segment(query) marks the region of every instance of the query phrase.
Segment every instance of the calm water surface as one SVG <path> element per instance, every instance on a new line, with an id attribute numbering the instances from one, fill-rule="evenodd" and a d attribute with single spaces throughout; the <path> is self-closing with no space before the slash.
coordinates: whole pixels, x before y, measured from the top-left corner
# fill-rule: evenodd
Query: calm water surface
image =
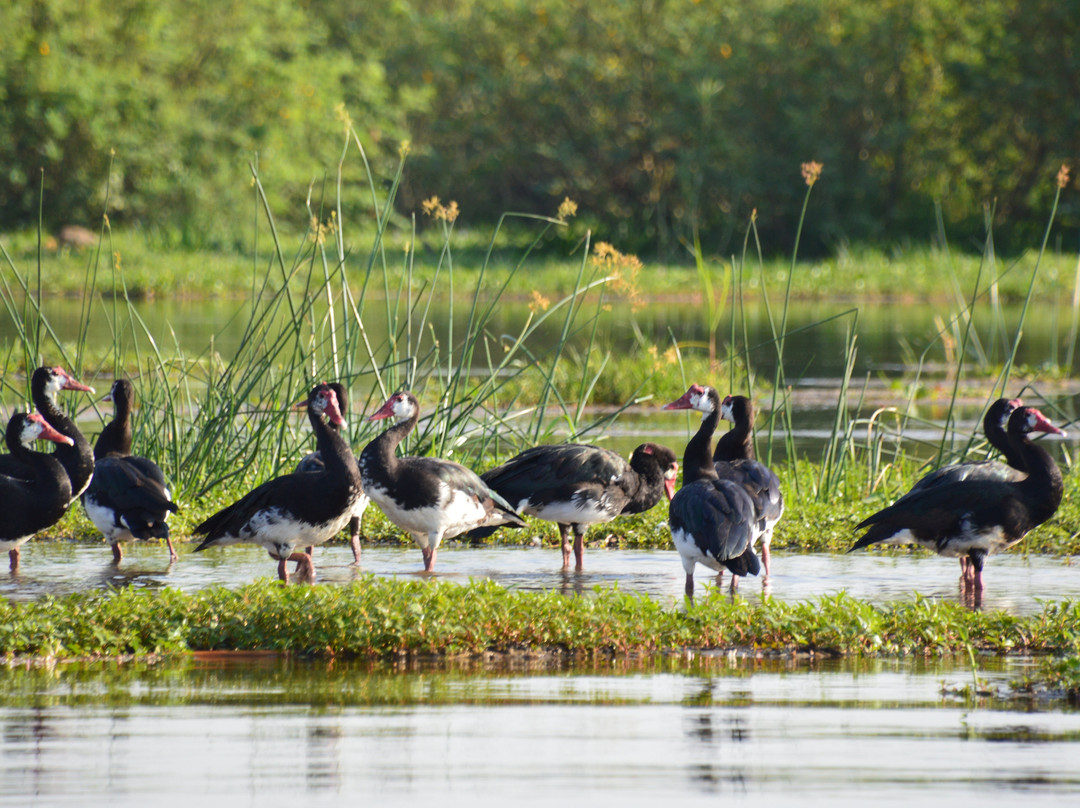
<path id="1" fill-rule="evenodd" d="M 868 373 L 896 374 L 921 357 L 930 364 L 945 362 L 947 354 L 938 335 L 942 325 L 955 315 L 955 306 L 889 302 L 839 303 L 824 301 L 793 301 L 789 309 L 785 361 L 788 379 L 836 378 L 844 374 L 848 335 L 858 311 L 858 351 L 853 375 L 858 379 Z M 170 350 L 174 345 L 190 357 L 212 349 L 227 358 L 235 354 L 250 315 L 249 304 L 233 299 L 188 300 L 165 299 L 135 302 L 133 307 L 158 345 Z M 654 302 L 635 312 L 620 304 L 600 314 L 597 335 L 603 348 L 637 350 L 639 333 L 659 345 L 668 345 L 673 334 L 685 347 L 699 348 L 709 342 L 707 319 L 700 304 Z M 1068 352 L 1070 300 L 1033 303 L 1026 317 L 1017 362 L 1034 366 L 1064 359 Z M 1020 318 L 1021 305 L 1003 306 L 1001 322 L 990 316 L 989 306 L 976 310 L 972 355 L 1000 363 L 1006 356 Z M 739 320 L 735 341 L 749 353 L 750 365 L 771 379 L 777 356 L 768 311 L 760 301 L 749 302 L 745 309 L 745 336 Z M 72 343 L 82 338 L 80 328 L 81 302 L 67 298 L 47 298 L 41 307 L 62 342 Z M 506 299 L 493 312 L 487 331 L 494 336 L 517 336 L 530 314 L 528 303 Z M 434 300 L 428 314 L 433 329 L 444 341 L 451 318 L 459 340 L 469 317 L 469 305 L 457 304 L 452 319 L 448 303 Z M 109 306 L 94 309 L 85 337 L 91 353 L 115 344 Z M 370 300 L 363 312 L 364 325 L 377 346 L 387 331 L 386 304 Z M 529 342 L 536 353 L 560 341 L 564 318 L 554 317 L 539 327 Z M 0 317 L 0 342 L 15 341 L 18 330 L 8 317 Z M 721 351 L 731 337 L 730 314 L 721 320 L 717 333 Z M 591 326 L 571 336 L 571 343 L 583 347 L 592 335 Z"/>
<path id="2" fill-rule="evenodd" d="M 170 668 L 106 665 L 12 672 L 0 702 L 0 797 L 5 805 L 228 805 L 472 805 L 712 804 L 719 799 L 740 805 L 821 804 L 1015 805 L 1021 800 L 1042 805 L 1073 804 L 1080 796 L 1080 713 L 1004 709 L 992 702 L 970 703 L 952 694 L 971 674 L 948 663 L 902 661 L 800 665 L 790 662 L 704 661 L 684 672 L 583 669 L 548 672 L 421 670 L 266 659 L 239 662 L 209 655 Z M 979 675 L 1001 685 L 1030 661 L 991 662 Z"/>
<path id="3" fill-rule="evenodd" d="M 631 551 L 588 548 L 583 572 L 560 570 L 561 556 L 557 548 L 486 547 L 473 549 L 450 541 L 440 549 L 434 576 L 423 575 L 419 549 L 412 547 L 365 547 L 360 568 L 353 566 L 351 550 L 339 542 L 315 550 L 317 581 L 323 585 L 341 585 L 371 575 L 465 583 L 474 579 L 489 579 L 509 589 L 588 595 L 596 586 L 643 594 L 667 604 L 682 603 L 685 575 L 675 550 Z M 194 553 L 192 544 L 176 545 L 182 559 L 170 566 L 164 545 L 144 544 L 129 545 L 120 568 L 113 567 L 107 545 L 33 540 L 24 547 L 20 573 L 0 572 L 0 597 L 18 600 L 119 587 L 154 589 L 172 587 L 191 592 L 213 585 L 233 587 L 276 576 L 276 563 L 261 549 L 242 545 Z M 959 563 L 922 552 L 899 555 L 874 553 L 788 555 L 774 552 L 773 573 L 767 587 L 755 578 L 742 579 L 738 595 L 754 601 L 766 595 L 789 602 L 813 599 L 843 591 L 856 598 L 879 604 L 912 598 L 915 592 L 934 598 L 959 601 Z M 985 571 L 987 586 L 981 607 L 1025 614 L 1041 611 L 1041 601 L 1080 597 L 1080 565 L 1069 558 L 1009 554 L 990 558 Z M 715 578 L 699 565 L 695 581 L 701 594 L 715 585 Z"/>
<path id="4" fill-rule="evenodd" d="M 429 666 L 293 660 L 272 655 L 209 653 L 156 665 L 129 663 L 67 664 L 51 669 L 0 669 L 0 805 L 278 805 L 588 805 L 716 804 L 894 804 L 1071 805 L 1080 797 L 1080 714 L 990 700 L 969 701 L 957 691 L 971 682 L 972 672 L 956 660 L 750 660 L 704 654 L 693 660 L 610 661 L 552 670 L 526 660 Z M 170 566 L 163 546 L 135 545 L 117 571 L 106 546 L 33 540 L 26 547 L 20 574 L 0 573 L 0 596 L 16 600 L 121 586 L 194 590 L 213 584 L 236 586 L 273 575 L 275 565 L 260 549 L 233 547 L 197 554 L 180 544 L 181 560 Z M 674 551 L 587 550 L 585 572 L 562 573 L 555 548 L 465 548 L 451 544 L 440 552 L 436 582 L 489 578 L 513 589 L 555 589 L 587 596 L 597 586 L 640 592 L 673 604 L 681 601 L 682 571 Z M 874 602 L 911 598 L 914 590 L 938 599 L 958 599 L 956 562 L 926 555 L 775 555 L 771 596 L 789 601 L 815 598 L 842 590 Z M 1064 559 L 1007 555 L 991 559 L 985 607 L 1025 613 L 1039 610 L 1039 600 L 1080 597 L 1080 571 Z M 318 547 L 319 585 L 336 586 L 370 575 L 413 577 L 422 566 L 415 548 L 366 547 L 359 571 L 345 545 Z M 1031 659 L 979 658 L 977 676 L 1001 688 L 1036 663 Z M 764 596 L 760 581 L 745 579 L 738 595 L 755 601 Z"/>
<path id="5" fill-rule="evenodd" d="M 0 669 L 0 804 L 17 806 L 364 805 L 665 805 L 669 804 L 810 805 L 1077 805 L 1080 798 L 1080 713 L 988 701 L 972 703 L 950 693 L 970 683 L 973 672 L 952 661 L 894 660 L 822 662 L 703 659 L 687 667 L 653 660 L 640 669 L 601 664 L 588 669 L 403 668 L 289 660 L 271 656 L 211 654 L 155 666 L 132 664 L 61 665 L 51 670 Z M 0 572 L 0 597 L 16 600 L 114 587 L 199 589 L 211 585 L 237 586 L 274 576 L 275 564 L 260 550 L 240 546 L 194 554 L 181 544 L 181 561 L 170 566 L 163 546 L 136 545 L 116 570 L 107 547 L 35 540 L 26 546 L 21 573 Z M 683 571 L 674 551 L 587 550 L 585 572 L 562 573 L 556 548 L 464 548 L 451 543 L 440 551 L 435 582 L 489 578 L 511 589 L 559 591 L 586 596 L 597 586 L 642 593 L 674 606 L 682 601 Z M 957 601 L 958 563 L 927 555 L 774 555 L 774 576 L 767 591 L 757 579 L 743 580 L 738 597 L 801 601 L 844 592 L 877 604 L 922 595 Z M 921 306 L 860 306 L 856 378 L 891 376 L 935 341 L 935 310 Z M 1040 610 L 1042 599 L 1080 598 L 1080 571 L 1067 559 L 1006 555 L 989 561 L 983 608 L 1026 614 Z M 230 356 L 246 318 L 233 301 L 139 303 L 139 311 L 158 341 L 198 355 L 214 333 L 214 348 Z M 792 328 L 808 327 L 787 343 L 788 371 L 809 387 L 833 388 L 843 365 L 850 306 L 794 305 Z M 320 585 L 341 585 L 369 575 L 418 578 L 421 564 L 416 548 L 367 547 L 360 569 L 352 566 L 349 548 L 336 544 L 315 550 Z M 1033 365 L 1064 355 L 1065 308 L 1041 305 L 1028 316 L 1018 361 Z M 651 306 L 635 318 L 649 338 L 665 342 L 669 327 L 685 342 L 706 340 L 701 312 L 688 306 Z M 609 430 L 616 448 L 630 448 L 644 435 L 680 447 L 697 422 L 630 415 Z M 775 357 L 763 312 L 749 313 L 751 363 L 768 376 Z M 834 398 L 800 409 L 797 440 L 819 440 L 830 429 Z M 1034 661 L 980 658 L 978 676 L 1003 687 Z M 64 341 L 77 339 L 78 303 L 49 300 L 45 310 Z M 616 310 L 600 328 L 615 349 L 633 345 L 631 318 Z M 518 332 L 526 308 L 501 305 L 491 331 Z M 112 344 L 106 317 L 95 317 L 89 342 Z M 977 321 L 987 352 L 1001 349 L 993 329 Z M 973 407 L 959 428 L 968 435 L 978 414 Z M 378 333 L 377 305 L 364 319 Z M 699 574 L 700 593 L 715 580 Z M 12 338 L 0 321 L 0 342 Z M 921 414 L 936 418 L 931 400 Z"/>

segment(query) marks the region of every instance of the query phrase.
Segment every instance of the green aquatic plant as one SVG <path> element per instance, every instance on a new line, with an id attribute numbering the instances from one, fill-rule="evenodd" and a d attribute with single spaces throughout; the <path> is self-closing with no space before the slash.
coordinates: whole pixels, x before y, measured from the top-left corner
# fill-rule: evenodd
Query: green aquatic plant
<path id="1" fill-rule="evenodd" d="M 1016 693 L 1043 698 L 1063 698 L 1075 707 L 1080 705 L 1080 655 L 1074 653 L 1066 656 L 1056 656 L 1038 661 L 1035 670 L 1020 677 L 1012 682 L 1012 686 Z"/>
<path id="2" fill-rule="evenodd" d="M 0 653 L 10 660 L 28 657 L 60 658 L 181 653 L 196 650 L 266 650 L 300 655 L 382 658 L 424 655 L 451 656 L 530 651 L 575 656 L 682 653 L 725 649 L 739 654 L 910 655 L 953 655 L 984 651 L 992 653 L 1076 653 L 1080 648 L 1080 605 L 1069 601 L 1049 604 L 1033 616 L 973 612 L 958 604 L 921 598 L 876 607 L 841 593 L 795 604 L 768 599 L 754 603 L 718 591 L 688 606 L 666 606 L 648 597 L 598 587 L 585 596 L 513 591 L 483 580 L 462 584 L 365 578 L 349 586 L 283 586 L 267 580 L 236 589 L 213 588 L 192 594 L 171 590 L 156 592 L 126 590 L 0 605 Z"/>

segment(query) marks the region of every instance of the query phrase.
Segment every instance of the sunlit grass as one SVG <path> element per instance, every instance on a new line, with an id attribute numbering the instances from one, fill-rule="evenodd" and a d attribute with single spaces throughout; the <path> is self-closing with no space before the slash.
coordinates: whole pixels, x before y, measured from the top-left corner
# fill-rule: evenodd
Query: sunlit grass
<path id="1" fill-rule="evenodd" d="M 753 603 L 718 592 L 693 604 L 667 607 L 647 597 L 601 588 L 587 596 L 511 591 L 486 581 L 466 584 L 407 582 L 369 577 L 347 587 L 285 586 L 267 580 L 232 590 L 217 587 L 192 594 L 127 590 L 44 599 L 22 604 L 0 603 L 0 655 L 12 659 L 27 656 L 59 658 L 180 653 L 196 650 L 268 650 L 302 655 L 381 658 L 421 655 L 467 655 L 536 651 L 585 656 L 678 653 L 717 649 L 754 654 L 811 652 L 828 655 L 945 655 L 975 650 L 996 653 L 1075 653 L 1080 644 L 1080 604 L 1049 603 L 1036 615 L 1018 617 L 1002 612 L 973 612 L 958 604 L 920 598 L 877 607 L 840 593 L 796 604 L 769 599 Z"/>
<path id="2" fill-rule="evenodd" d="M 805 481 L 800 494 L 788 493 L 785 516 L 776 527 L 771 548 L 782 554 L 847 552 L 857 537 L 854 526 L 908 488 L 924 470 L 912 460 L 893 468 L 870 494 L 866 477 L 857 468 L 848 470 L 834 500 L 825 502 L 815 497 L 808 482 L 819 476 L 821 471 L 810 461 L 800 461 L 795 468 Z M 1067 558 L 1080 555 L 1080 477 L 1072 474 L 1065 476 L 1065 498 L 1056 514 L 1008 552 Z M 671 548 L 666 506 L 662 503 L 645 513 L 621 517 L 590 532 L 587 538 L 592 549 L 650 550 Z M 222 507 L 239 498 L 260 481 L 252 471 L 216 487 L 196 499 L 180 501 L 181 511 L 170 518 L 174 540 L 188 541 L 194 526 Z M 519 546 L 531 544 L 537 539 L 547 546 L 558 546 L 558 534 L 553 524 L 529 518 L 529 530 L 500 530 L 482 542 L 489 546 Z M 398 530 L 377 508 L 369 508 L 364 516 L 363 531 L 367 544 L 412 546 L 412 538 Z M 80 508 L 72 508 L 48 533 L 51 538 L 64 541 L 101 542 L 101 536 Z M 896 555 L 929 553 L 920 548 L 877 546 L 866 551 Z M 787 476 L 789 468 L 786 464 L 777 469 L 785 492 L 796 490 Z M 344 533 L 333 541 L 348 542 Z"/>
<path id="3" fill-rule="evenodd" d="M 953 272 L 961 289 L 972 289 L 984 258 L 977 252 L 945 252 L 925 244 L 887 250 L 873 247 L 841 246 L 835 255 L 798 261 L 792 279 L 792 298 L 798 300 L 890 300 L 915 303 L 952 300 L 955 294 L 944 274 Z M 160 249 L 140 232 L 122 229 L 112 231 L 110 240 L 102 245 L 106 255 L 117 252 L 129 293 L 134 297 L 246 297 L 251 291 L 252 255 L 228 251 Z M 544 295 L 565 295 L 574 288 L 582 245 L 561 236 L 548 236 L 530 256 L 530 273 L 514 272 L 525 234 L 495 234 L 495 249 L 488 258 L 492 229 L 461 224 L 454 231 L 455 270 L 466 278 L 488 261 L 487 277 L 494 288 L 508 280 L 505 296 L 528 301 L 542 276 Z M 685 262 L 655 261 L 646 256 L 637 282 L 648 299 L 707 302 L 692 255 L 687 254 Z M 41 264 L 43 284 L 48 294 L 74 296 L 81 294 L 84 274 L 94 251 L 66 248 L 43 251 Z M 1077 269 L 1076 256 L 1067 252 L 1045 254 L 1039 283 L 1032 300 L 1049 301 L 1072 299 Z M 1022 302 L 1037 254 L 1034 250 L 1021 256 L 997 256 L 999 279 L 995 292 L 1000 303 Z M 790 259 L 770 256 L 763 261 L 761 273 L 746 277 L 744 292 L 750 301 L 760 299 L 764 289 L 780 290 L 786 285 Z M 415 278 L 420 283 L 433 281 L 442 237 L 430 227 L 417 235 Z M 0 234 L 0 240 L 20 267 L 37 261 L 36 232 Z M 413 238 L 410 232 L 391 231 L 382 243 L 388 253 L 401 253 Z M 350 235 L 347 247 L 351 255 L 369 255 L 374 240 L 359 232 Z M 305 234 L 294 224 L 284 228 L 280 238 L 295 242 Z M 465 285 L 455 290 L 460 299 L 469 299 L 473 290 Z M 731 267 L 730 256 L 708 256 L 709 260 Z M 119 286 L 106 286 L 105 291 L 119 291 Z"/>

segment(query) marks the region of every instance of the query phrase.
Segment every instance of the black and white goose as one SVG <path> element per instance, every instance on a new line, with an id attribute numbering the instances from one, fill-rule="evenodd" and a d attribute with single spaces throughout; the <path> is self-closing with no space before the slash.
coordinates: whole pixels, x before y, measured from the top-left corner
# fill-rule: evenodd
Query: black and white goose
<path id="1" fill-rule="evenodd" d="M 928 473 L 918 480 L 894 505 L 900 505 L 906 498 L 916 496 L 937 486 L 972 479 L 986 479 L 1008 481 L 1017 481 L 1027 476 L 1023 457 L 1012 444 L 1007 433 L 1007 424 L 1012 412 L 1024 405 L 1020 399 L 998 398 L 988 409 L 983 420 L 984 432 L 991 446 L 1003 455 L 1006 463 L 990 460 L 955 463 L 943 466 Z M 959 558 L 963 578 L 968 581 L 974 572 L 970 567 L 970 560 L 966 555 Z"/>
<path id="2" fill-rule="evenodd" d="M 920 478 L 904 497 L 939 485 L 969 479 L 993 479 L 1007 481 L 1018 481 L 1026 475 L 1023 456 L 1012 443 L 1007 433 L 1007 424 L 1012 413 L 1023 405 L 1022 400 L 999 398 L 988 408 L 983 421 L 984 432 L 990 444 L 1004 456 L 1005 463 L 989 460 L 949 464 L 932 471 Z"/>
<path id="3" fill-rule="evenodd" d="M 287 561 L 297 562 L 297 572 L 303 579 L 314 580 L 314 567 L 310 554 L 295 551 L 297 547 L 309 547 L 325 542 L 342 530 L 349 521 L 359 498 L 363 496 L 358 469 L 350 448 L 338 430 L 331 429 L 324 417 L 340 428 L 344 423 L 334 391 L 327 385 L 319 384 L 308 395 L 307 411 L 325 467 L 319 472 L 295 472 L 272 479 L 260 485 L 236 502 L 211 516 L 196 527 L 193 533 L 207 536 L 195 551 L 241 543 L 262 545 L 278 562 L 278 575 L 281 580 L 288 582 Z"/>
<path id="4" fill-rule="evenodd" d="M 686 446 L 683 463 L 683 485 L 671 500 L 669 511 L 669 526 L 686 574 L 685 592 L 692 599 L 694 589 L 693 574 L 698 563 L 720 573 L 726 568 L 734 574 L 733 587 L 738 576 L 757 575 L 762 567 L 752 548 L 757 518 L 754 503 L 744 486 L 718 476 L 712 456 L 711 442 L 720 418 L 720 398 L 713 388 L 694 385 L 679 399 L 663 409 L 692 409 L 703 413 L 701 426 Z"/>
<path id="5" fill-rule="evenodd" d="M 121 542 L 136 540 L 164 539 L 172 562 L 178 558 L 171 540 L 167 520 L 169 513 L 180 510 L 172 499 L 164 474 L 158 465 L 148 458 L 132 455 L 132 429 L 130 419 L 134 396 L 134 386 L 126 379 L 116 379 L 105 398 L 114 404 L 114 417 L 102 430 L 94 446 L 95 471 L 91 483 L 82 496 L 82 503 L 87 515 L 111 545 L 114 563 L 119 564 L 123 556 Z"/>
<path id="6" fill-rule="evenodd" d="M 20 563 L 20 548 L 36 533 L 56 523 L 66 511 L 71 498 L 71 484 L 63 467 L 52 455 L 30 449 L 30 444 L 39 439 L 49 440 L 60 445 L 72 446 L 74 441 L 56 430 L 39 414 L 15 413 L 9 420 L 5 434 L 5 441 L 11 454 L 0 457 L 4 465 L 14 462 L 21 471 L 21 477 L 12 477 L 0 472 L 0 513 L 4 514 L 0 522 L 0 551 L 8 551 L 11 572 L 17 571 Z"/>
<path id="7" fill-rule="evenodd" d="M 481 479 L 513 506 L 516 511 L 558 524 L 562 545 L 563 570 L 569 568 L 571 548 L 577 569 L 583 568 L 584 536 L 590 524 L 607 523 L 622 514 L 641 513 L 653 507 L 665 493 L 669 501 L 673 495 L 678 466 L 674 452 L 669 448 L 653 443 L 645 443 L 635 449 L 629 461 L 610 449 L 581 444 L 544 445 L 528 449 L 501 465 L 482 474 Z M 481 537 L 495 529 L 484 527 L 470 532 L 470 536 Z"/>
<path id="8" fill-rule="evenodd" d="M 774 528 L 784 513 L 784 500 L 777 475 L 765 465 L 755 459 L 753 440 L 754 407 L 750 399 L 740 395 L 724 397 L 720 407 L 721 417 L 734 425 L 717 441 L 713 459 L 718 476 L 742 485 L 753 500 L 755 508 L 754 542 L 760 542 L 761 563 L 764 568 L 764 580 L 768 580 L 770 573 L 770 547 Z"/>
<path id="9" fill-rule="evenodd" d="M 1048 520 L 1059 506 L 1063 493 L 1061 472 L 1046 450 L 1030 441 L 1029 434 L 1036 431 L 1065 435 L 1035 408 L 1021 407 L 1014 410 L 1008 421 L 1007 433 L 1018 460 L 1024 464 L 1027 476 L 1011 480 L 992 477 L 955 479 L 910 492 L 888 507 L 874 514 L 855 527 L 868 530 L 848 551 L 878 543 L 921 545 L 944 556 L 961 558 L 963 586 L 979 592 L 983 589 L 982 570 L 986 557 L 1005 550 L 1017 543 L 1032 529 Z"/>
<path id="10" fill-rule="evenodd" d="M 394 451 L 419 421 L 419 406 L 416 398 L 408 391 L 394 393 L 369 420 L 395 418 L 397 422 L 374 439 L 362 450 L 359 461 L 364 489 L 392 523 L 409 533 L 421 548 L 425 571 L 433 570 L 439 545 L 443 539 L 460 535 L 479 527 L 506 524 L 524 526 L 524 522 L 507 501 L 492 489 L 473 471 L 455 462 L 437 458 L 409 456 L 397 457 Z"/>
<path id="11" fill-rule="evenodd" d="M 348 529 L 351 549 L 354 557 L 354 564 L 359 566 L 361 558 L 361 527 L 363 514 L 370 503 L 370 498 L 363 493 L 357 501 L 348 524 Z M 296 472 L 322 472 L 325 467 L 320 450 L 316 450 L 307 454 L 301 459 L 296 468 Z M 336 394 L 343 418 L 347 418 L 348 410 L 348 397 L 344 385 L 332 381 L 328 385 Z M 333 429 L 339 429 L 338 425 L 331 422 L 329 426 Z M 297 406 L 306 406 L 306 401 Z"/>
<path id="12" fill-rule="evenodd" d="M 93 388 L 79 382 L 61 367 L 42 367 L 36 368 L 31 378 L 31 398 L 38 412 L 56 431 L 72 440 L 72 444 L 60 443 L 51 454 L 63 466 L 72 487 L 68 505 L 85 491 L 91 480 L 94 469 L 94 457 L 91 445 L 72 420 L 59 407 L 56 400 L 57 393 L 62 390 L 83 391 L 93 393 Z M 27 472 L 20 461 L 11 456 L 0 457 L 0 474 L 16 477 L 24 476 Z"/>

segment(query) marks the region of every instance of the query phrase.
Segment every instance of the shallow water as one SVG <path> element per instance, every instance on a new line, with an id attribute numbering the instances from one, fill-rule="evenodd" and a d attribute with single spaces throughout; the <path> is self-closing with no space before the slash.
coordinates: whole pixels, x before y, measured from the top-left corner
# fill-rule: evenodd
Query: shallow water
<path id="1" fill-rule="evenodd" d="M 957 659 L 737 659 L 726 654 L 606 661 L 549 668 L 527 658 L 447 663 L 372 663 L 293 659 L 273 654 L 208 652 L 159 663 L 77 663 L 43 668 L 0 668 L 0 805 L 68 806 L 106 802 L 112 806 L 314 805 L 580 805 L 714 804 L 718 798 L 737 805 L 902 803 L 953 808 L 957 800 L 988 805 L 1073 805 L 1080 796 L 1080 712 L 961 694 L 974 675 L 1000 690 L 1037 663 L 1032 659 L 979 657 L 975 673 Z M 35 541 L 26 545 L 20 574 L 0 573 L 0 596 L 18 600 L 119 586 L 196 590 L 214 584 L 237 586 L 274 575 L 275 563 L 259 548 L 236 547 L 193 553 L 191 544 L 180 544 L 181 560 L 170 566 L 164 545 L 134 545 L 118 570 L 105 544 Z M 673 604 L 682 601 L 683 572 L 676 552 L 587 549 L 585 571 L 562 573 L 556 548 L 470 548 L 451 543 L 440 552 L 435 582 L 490 578 L 513 590 L 559 590 L 586 596 L 597 586 L 640 592 Z M 934 598 L 959 599 L 956 561 L 923 555 L 775 555 L 770 595 L 793 602 L 840 591 L 875 602 L 910 598 L 914 589 Z M 1080 572 L 1061 559 L 1008 554 L 991 560 L 985 606 L 1021 613 L 1039 610 L 1038 598 L 1080 597 Z M 347 546 L 337 543 L 315 549 L 320 585 L 338 586 L 365 575 L 421 577 L 419 551 L 411 547 L 366 547 L 358 570 Z M 752 601 L 762 597 L 762 583 L 746 578 L 738 593 Z"/>
<path id="2" fill-rule="evenodd" d="M 734 803 L 744 805 L 903 803 L 907 806 L 1077 804 L 1080 714 L 944 695 L 971 682 L 973 673 L 954 660 L 734 660 L 720 654 L 680 666 L 673 660 L 615 661 L 584 668 L 488 669 L 477 663 L 436 668 L 305 661 L 258 654 L 204 654 L 162 664 L 65 664 L 50 670 L 0 669 L 0 805 L 257 805 L 529 805 Z M 180 545 L 181 561 L 170 566 L 163 545 L 136 545 L 117 570 L 106 545 L 35 541 L 26 546 L 19 575 L 0 569 L 0 597 L 18 600 L 120 587 L 195 591 L 209 585 L 239 586 L 275 575 L 275 564 L 261 549 L 237 547 L 192 554 L 193 545 Z M 440 551 L 435 582 L 489 578 L 513 590 L 552 590 L 585 596 L 599 586 L 646 594 L 666 604 L 681 604 L 684 579 L 676 552 L 589 549 L 584 572 L 560 572 L 557 548 L 465 548 L 451 542 Z M 860 552 L 849 556 L 776 553 L 768 595 L 790 603 L 845 592 L 876 604 L 924 596 L 958 602 L 958 563 L 922 553 L 900 555 Z M 786 343 L 785 360 L 794 386 L 795 446 L 819 447 L 832 428 L 837 377 L 844 372 L 850 315 L 828 320 L 851 306 L 793 303 L 789 324 L 800 331 Z M 862 305 L 854 379 L 870 378 L 870 388 L 909 370 L 912 355 L 942 362 L 933 307 Z M 990 559 L 982 607 L 1024 614 L 1040 610 L 1040 599 L 1080 598 L 1080 574 L 1068 560 L 1012 554 Z M 177 342 L 188 355 L 205 351 L 209 340 L 227 357 L 234 352 L 246 315 L 228 324 L 236 302 L 137 304 L 161 345 Z M 616 309 L 600 323 L 601 341 L 616 350 L 637 348 L 631 318 L 651 340 L 665 345 L 672 326 L 684 344 L 704 344 L 708 337 L 698 307 L 653 305 L 633 318 Z M 366 547 L 361 568 L 352 567 L 349 548 L 336 544 L 316 549 L 320 585 L 342 585 L 367 575 L 422 578 L 419 551 L 412 547 Z M 604 432 L 611 445 L 626 451 L 646 437 L 680 447 L 696 425 L 696 419 L 647 411 L 626 414 Z M 1066 302 L 1029 311 L 1017 361 L 1034 366 L 1062 355 Z M 751 366 L 768 379 L 776 362 L 771 328 L 758 306 L 747 322 Z M 45 306 L 63 341 L 81 339 L 78 301 L 48 300 Z M 1001 687 L 1035 662 L 979 657 L 977 676 Z M 499 306 L 491 331 L 517 333 L 528 308 L 509 304 Z M 937 423 L 949 395 L 928 390 L 911 413 Z M 86 349 L 114 342 L 108 318 L 94 316 Z M 973 432 L 982 401 L 975 398 L 957 410 L 961 438 Z M 913 421 L 904 440 L 937 444 L 939 433 Z M 540 346 L 558 341 L 561 321 L 555 317 L 536 337 Z M 739 597 L 761 599 L 762 583 L 744 579 Z M 367 329 L 382 334 L 376 305 L 364 313 Z M 699 593 L 716 581 L 698 568 Z M 1068 414 L 1080 410 L 1080 399 L 1061 402 Z M 443 334 L 446 311 L 434 313 Z"/>
<path id="3" fill-rule="evenodd" d="M 913 803 L 922 806 L 954 805 L 956 799 L 988 805 L 1075 804 L 1080 788 L 1075 762 L 1080 751 L 1080 713 L 1006 710 L 991 702 L 970 703 L 942 691 L 969 682 L 970 672 L 947 663 L 904 660 L 803 665 L 782 661 L 702 664 L 681 673 L 656 669 L 623 673 L 596 668 L 537 673 L 408 669 L 266 658 L 253 660 L 210 654 L 173 667 L 102 665 L 8 672 L 8 686 L 0 699 L 0 804 L 84 805 L 89 794 L 111 805 L 257 804 L 261 806 L 342 804 L 413 805 L 544 805 L 706 803 L 721 798 L 739 805 Z M 990 661 L 980 675 L 998 684 L 1031 663 Z"/>
<path id="4" fill-rule="evenodd" d="M 636 551 L 587 548 L 584 571 L 561 571 L 561 553 L 554 547 L 467 547 L 450 541 L 439 550 L 435 575 L 423 576 L 419 549 L 412 547 L 364 547 L 361 566 L 353 567 L 350 548 L 338 542 L 315 549 L 317 582 L 328 586 L 349 583 L 367 574 L 465 583 L 472 579 L 490 579 L 509 589 L 587 594 L 597 587 L 617 587 L 622 591 L 646 594 L 666 604 L 682 601 L 685 576 L 677 553 L 672 550 Z M 192 544 L 178 544 L 181 560 L 170 566 L 164 544 L 126 544 L 126 556 L 119 568 L 113 566 L 107 544 L 33 541 L 24 546 L 20 573 L 0 572 L 0 596 L 17 600 L 118 587 L 158 589 L 168 586 L 191 592 L 211 585 L 236 586 L 276 576 L 276 562 L 258 547 L 238 546 L 194 553 Z M 860 551 L 849 555 L 773 553 L 773 573 L 767 587 L 754 577 L 740 580 L 739 595 L 753 601 L 766 594 L 783 601 L 800 601 L 845 591 L 854 597 L 876 603 L 910 599 L 916 593 L 943 600 L 960 600 L 958 561 L 919 552 L 896 555 Z M 981 607 L 1023 614 L 1041 611 L 1040 601 L 1080 597 L 1080 568 L 1067 558 L 1010 554 L 990 558 L 984 573 L 987 584 Z M 716 584 L 715 576 L 699 566 L 694 580 L 700 593 Z"/>
<path id="5" fill-rule="evenodd" d="M 845 371 L 848 334 L 858 310 L 858 351 L 855 358 L 854 377 L 880 373 L 893 374 L 909 367 L 925 350 L 927 362 L 941 362 L 947 356 L 939 338 L 940 319 L 951 321 L 958 307 L 947 304 L 928 305 L 924 302 L 866 301 L 859 303 L 793 300 L 787 308 L 789 338 L 784 347 L 789 379 L 808 377 L 840 377 Z M 242 340 L 250 314 L 249 303 L 230 298 L 210 299 L 158 298 L 133 302 L 133 309 L 141 319 L 136 334 L 146 328 L 159 346 L 175 345 L 190 357 L 206 350 L 213 336 L 213 351 L 232 357 Z M 709 328 L 700 303 L 654 301 L 636 312 L 616 301 L 597 317 L 599 343 L 614 350 L 640 349 L 639 334 L 657 345 L 666 346 L 673 332 L 683 345 L 702 346 L 709 342 Z M 1070 303 L 1068 298 L 1051 302 L 1035 301 L 1028 309 L 1016 362 L 1035 366 L 1064 358 L 1068 350 Z M 92 352 L 113 344 L 113 322 L 97 309 L 84 335 L 81 300 L 48 296 L 41 307 L 61 342 L 85 341 Z M 765 378 L 772 378 L 777 354 L 773 342 L 775 310 L 770 314 L 761 299 L 748 300 L 736 330 L 742 346 L 744 329 L 750 364 Z M 979 306 L 975 313 L 975 335 L 991 363 L 1003 361 L 1021 315 L 1022 304 L 1014 303 L 1002 306 L 1000 323 L 989 306 Z M 517 335 L 530 315 L 530 302 L 503 298 L 489 317 L 487 331 L 496 335 Z M 563 317 L 557 315 L 540 325 L 531 341 L 535 353 L 562 340 Z M 372 301 L 362 309 L 365 328 L 372 335 L 387 333 L 386 309 L 381 301 Z M 434 333 L 445 339 L 452 310 L 446 300 L 434 300 L 426 311 Z M 725 310 L 715 331 L 722 349 L 730 338 L 732 309 Z M 454 334 L 462 334 L 470 314 L 470 306 L 458 303 L 454 308 Z M 10 317 L 0 317 L 0 340 L 15 341 L 19 330 Z M 570 336 L 571 344 L 581 349 L 593 333 L 590 327 Z"/>

